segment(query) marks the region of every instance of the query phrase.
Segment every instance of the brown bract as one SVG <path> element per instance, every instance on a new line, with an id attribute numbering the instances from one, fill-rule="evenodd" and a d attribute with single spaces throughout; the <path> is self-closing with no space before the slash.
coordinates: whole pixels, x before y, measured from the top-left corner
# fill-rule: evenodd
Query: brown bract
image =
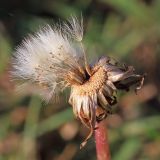
<path id="1" fill-rule="evenodd" d="M 136 90 L 140 89 L 143 84 L 144 76 L 138 75 L 134 73 L 134 68 L 131 66 L 124 66 L 126 65 L 121 66 L 117 63 L 113 62 L 110 58 L 106 57 L 101 57 L 97 63 L 93 65 L 93 67 L 89 66 L 90 68 L 90 74 L 84 66 L 84 74 L 78 69 L 72 70 L 67 74 L 66 79 L 71 87 L 71 93 L 69 103 L 73 106 L 73 110 L 76 117 L 80 119 L 83 124 L 90 128 L 90 133 L 86 138 L 81 145 L 82 148 L 86 143 L 93 133 L 94 129 L 96 129 L 96 123 L 102 121 L 108 115 L 112 113 L 112 108 L 111 106 L 117 103 L 116 94 L 117 90 L 122 89 L 128 91 L 130 86 L 137 84 Z"/>

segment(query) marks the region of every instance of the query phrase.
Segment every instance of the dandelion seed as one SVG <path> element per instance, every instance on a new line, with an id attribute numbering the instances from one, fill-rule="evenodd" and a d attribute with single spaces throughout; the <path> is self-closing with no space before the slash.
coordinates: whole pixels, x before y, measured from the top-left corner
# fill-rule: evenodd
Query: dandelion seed
<path id="1" fill-rule="evenodd" d="M 67 87 L 71 87 L 71 92 L 69 102 L 73 107 L 73 111 L 76 117 L 86 126 L 90 129 L 90 133 L 80 146 L 83 147 L 91 136 L 96 128 L 96 124 L 106 118 L 110 114 L 112 113 L 112 105 L 117 104 L 116 95 L 117 90 L 129 90 L 130 86 L 137 85 L 136 90 L 139 90 L 143 84 L 144 76 L 135 74 L 134 68 L 131 66 L 121 66 L 117 63 L 113 63 L 111 58 L 107 57 L 102 57 L 92 66 L 87 63 L 86 55 L 82 44 L 83 36 L 83 29 L 82 20 L 79 22 L 77 18 L 72 16 L 68 23 L 64 23 L 60 28 L 52 28 L 48 25 L 34 35 L 29 37 L 23 41 L 21 46 L 19 46 L 14 54 L 13 61 L 13 68 L 12 75 L 14 79 L 20 80 L 24 80 L 24 83 L 20 86 L 27 85 L 33 85 L 37 90 L 37 94 L 39 94 L 47 101 L 56 95 Z"/>

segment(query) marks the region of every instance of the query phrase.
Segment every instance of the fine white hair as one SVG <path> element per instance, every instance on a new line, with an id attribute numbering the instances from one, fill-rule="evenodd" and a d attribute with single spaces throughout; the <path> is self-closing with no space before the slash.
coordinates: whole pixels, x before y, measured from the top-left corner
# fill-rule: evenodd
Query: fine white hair
<path id="1" fill-rule="evenodd" d="M 38 93 L 47 101 L 56 94 L 60 92 L 64 88 L 66 87 L 67 83 L 64 79 L 64 76 L 72 69 L 80 67 L 83 67 L 84 58 L 83 55 L 83 48 L 81 42 L 83 38 L 82 18 L 79 22 L 76 17 L 72 16 L 67 22 L 62 23 L 62 25 L 58 25 L 52 28 L 51 26 L 47 25 L 41 29 L 36 34 L 28 36 L 28 38 L 24 39 L 21 44 L 16 50 L 13 56 L 12 65 L 13 63 L 13 69 L 11 72 L 13 79 L 18 80 L 23 80 L 23 83 L 18 88 L 29 85 L 33 85 L 34 89 L 38 90 Z"/>

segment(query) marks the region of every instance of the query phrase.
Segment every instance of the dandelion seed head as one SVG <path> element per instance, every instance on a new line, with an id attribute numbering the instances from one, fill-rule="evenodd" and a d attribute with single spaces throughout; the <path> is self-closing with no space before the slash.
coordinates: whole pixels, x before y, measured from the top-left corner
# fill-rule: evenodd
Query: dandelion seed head
<path id="1" fill-rule="evenodd" d="M 27 86 L 33 86 L 33 90 L 43 98 L 47 102 L 53 97 L 54 97 L 61 91 L 67 87 L 71 87 L 71 92 L 69 102 L 72 105 L 75 116 L 86 126 L 90 129 L 89 134 L 83 142 L 82 147 L 86 144 L 87 140 L 91 137 L 96 127 L 96 123 L 98 123 L 104 119 L 110 114 L 112 113 L 112 106 L 117 103 L 116 94 L 118 90 L 129 90 L 130 86 L 137 84 L 136 91 L 140 89 L 143 84 L 144 76 L 136 74 L 134 68 L 131 66 L 121 65 L 118 63 L 114 63 L 110 57 L 102 57 L 93 65 L 88 64 L 82 42 L 83 36 L 83 25 L 82 27 L 83 20 L 79 21 L 76 17 L 72 16 L 69 21 L 62 24 L 61 26 L 52 28 L 48 25 L 35 34 L 23 40 L 22 44 L 17 48 L 12 61 L 13 65 L 12 78 L 25 81 L 19 86 L 20 90 Z"/>

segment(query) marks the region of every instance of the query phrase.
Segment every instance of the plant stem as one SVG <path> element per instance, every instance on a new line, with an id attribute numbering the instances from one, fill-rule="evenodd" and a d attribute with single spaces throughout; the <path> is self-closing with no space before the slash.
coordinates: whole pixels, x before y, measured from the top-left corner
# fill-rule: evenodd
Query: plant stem
<path id="1" fill-rule="evenodd" d="M 95 131 L 95 136 L 96 146 L 97 156 L 97 160 L 109 160 L 111 159 L 109 146 L 108 137 L 106 125 L 103 121 L 97 124 L 97 129 Z"/>

